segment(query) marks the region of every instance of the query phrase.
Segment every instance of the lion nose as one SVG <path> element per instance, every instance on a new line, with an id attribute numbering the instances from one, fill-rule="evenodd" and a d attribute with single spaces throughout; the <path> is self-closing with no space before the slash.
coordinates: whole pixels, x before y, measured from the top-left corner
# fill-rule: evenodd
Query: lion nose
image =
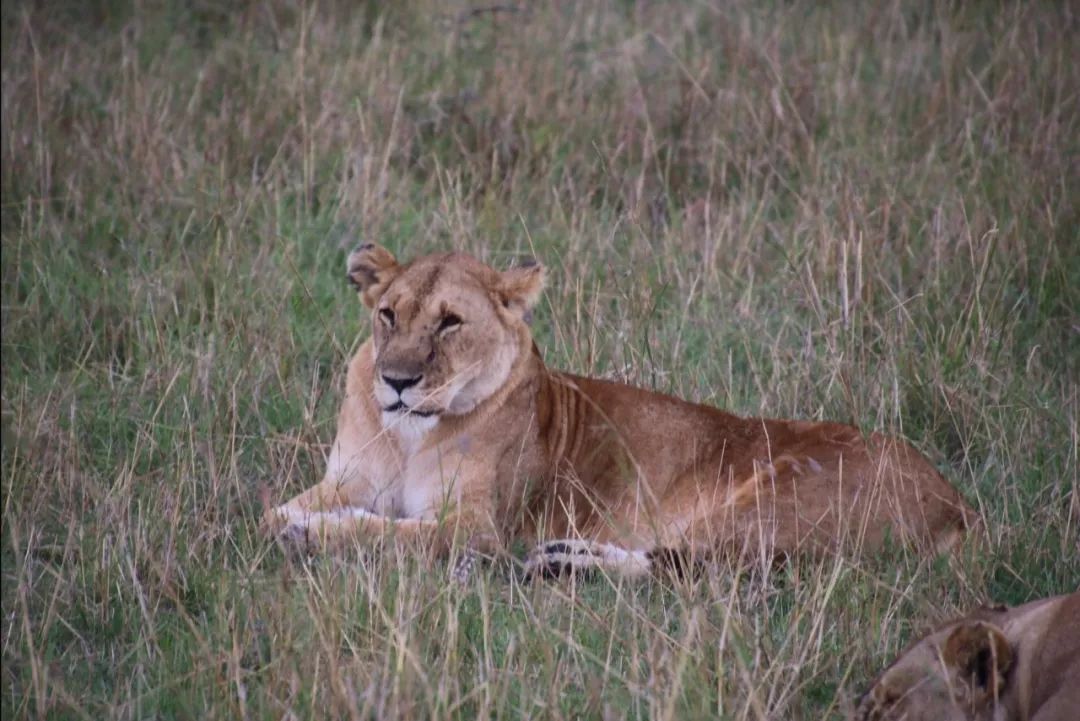
<path id="1" fill-rule="evenodd" d="M 406 389 L 416 385 L 422 380 L 422 376 L 397 378 L 383 373 L 382 377 L 383 381 L 392 388 L 400 395 Z"/>

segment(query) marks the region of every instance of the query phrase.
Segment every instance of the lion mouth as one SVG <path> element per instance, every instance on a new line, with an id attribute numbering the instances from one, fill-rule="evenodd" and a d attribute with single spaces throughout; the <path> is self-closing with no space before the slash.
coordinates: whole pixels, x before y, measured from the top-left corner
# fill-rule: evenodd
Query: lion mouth
<path id="1" fill-rule="evenodd" d="M 402 412 L 419 417 L 430 417 L 438 414 L 438 411 L 423 411 L 408 406 L 399 400 L 395 403 L 383 409 L 383 411 L 389 413 Z"/>

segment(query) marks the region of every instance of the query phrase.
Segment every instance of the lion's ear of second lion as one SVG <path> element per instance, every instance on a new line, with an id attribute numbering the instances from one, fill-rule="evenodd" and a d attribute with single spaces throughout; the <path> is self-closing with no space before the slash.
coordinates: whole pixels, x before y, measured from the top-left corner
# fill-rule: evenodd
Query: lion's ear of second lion
<path id="1" fill-rule="evenodd" d="M 540 298 L 545 284 L 546 272 L 545 267 L 537 263 L 511 269 L 501 273 L 501 286 L 500 290 L 506 307 L 524 316 L 533 308 Z"/>
<path id="2" fill-rule="evenodd" d="M 961 623 L 950 635 L 945 643 L 942 655 L 946 665 L 957 670 L 966 681 L 974 680 L 978 686 L 976 690 L 1000 692 L 999 683 L 1012 664 L 1013 652 L 1007 639 L 1001 629 L 992 624 L 979 621 Z"/>
<path id="3" fill-rule="evenodd" d="M 363 302 L 369 307 L 374 307 L 389 283 L 401 269 L 393 254 L 381 246 L 374 244 L 366 244 L 360 246 L 351 252 L 347 260 L 347 279 L 356 290 Z"/>

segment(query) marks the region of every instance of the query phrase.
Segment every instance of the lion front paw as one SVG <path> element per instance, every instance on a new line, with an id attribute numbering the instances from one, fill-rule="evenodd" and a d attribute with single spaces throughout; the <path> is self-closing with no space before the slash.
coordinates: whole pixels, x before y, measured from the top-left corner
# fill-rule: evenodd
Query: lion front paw
<path id="1" fill-rule="evenodd" d="M 264 536 L 275 541 L 287 552 L 299 555 L 309 555 L 318 550 L 318 539 L 311 529 L 308 518 L 279 507 L 270 510 L 265 513 L 260 525 L 260 530 Z"/>
<path id="2" fill-rule="evenodd" d="M 259 533 L 264 537 L 269 538 L 273 538 L 285 527 L 289 525 L 290 519 L 287 513 L 280 507 L 274 507 L 265 511 L 259 523 Z"/>
<path id="3" fill-rule="evenodd" d="M 293 523 L 288 523 L 277 532 L 274 537 L 277 542 L 288 555 L 298 557 L 306 557 L 315 555 L 321 550 L 318 536 L 307 524 Z"/>
<path id="4" fill-rule="evenodd" d="M 277 541 L 290 548 L 301 549 L 307 551 L 312 542 L 309 526 L 298 524 L 286 524 L 275 535 Z"/>

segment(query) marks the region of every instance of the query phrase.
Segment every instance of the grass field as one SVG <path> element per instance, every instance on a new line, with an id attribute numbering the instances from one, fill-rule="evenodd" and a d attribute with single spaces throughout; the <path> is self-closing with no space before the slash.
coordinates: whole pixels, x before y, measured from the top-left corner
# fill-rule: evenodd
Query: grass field
<path id="1" fill-rule="evenodd" d="M 464 3 L 247 2 L 234 12 L 209 2 L 97 3 L 4 3 L 2 14 L 2 713 L 7 718 L 508 718 L 811 719 L 842 717 L 875 671 L 921 630 L 977 603 L 1023 601 L 1080 587 L 1080 95 L 1080 16 L 1066 3 L 543 3 L 477 8 Z M 870 558 L 801 559 L 782 569 L 716 569 L 693 581 L 522 583 L 509 562 L 493 563 L 460 588 L 449 583 L 448 563 L 386 551 L 293 562 L 257 533 L 262 510 L 320 478 L 349 354 L 368 332 L 368 317 L 343 280 L 345 253 L 360 241 L 379 241 L 403 257 L 456 247 L 503 266 L 530 255 L 548 264 L 550 282 L 533 327 L 549 365 L 613 377 L 749 414 L 836 419 L 909 437 L 984 516 L 988 537 L 951 558 L 924 559 L 901 549 Z"/>

